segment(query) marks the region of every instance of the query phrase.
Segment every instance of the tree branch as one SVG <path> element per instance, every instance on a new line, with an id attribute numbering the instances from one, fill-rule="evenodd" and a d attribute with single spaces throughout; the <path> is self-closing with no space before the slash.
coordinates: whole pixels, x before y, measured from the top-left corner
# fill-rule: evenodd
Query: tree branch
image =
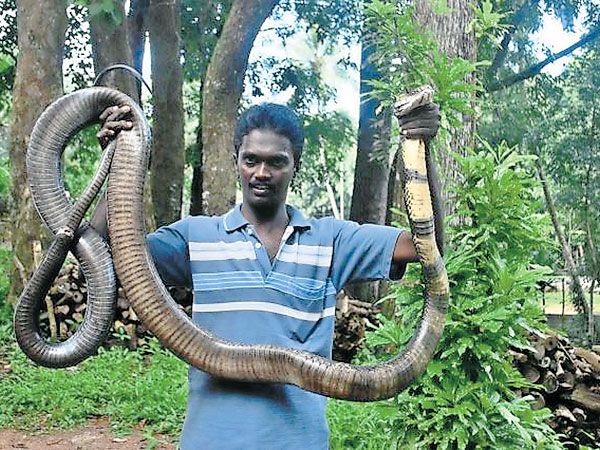
<path id="1" fill-rule="evenodd" d="M 515 32 L 524 20 L 531 8 L 539 2 L 539 0 L 524 0 L 522 4 L 516 12 L 513 17 L 509 28 L 504 35 L 500 45 L 500 48 L 496 54 L 493 61 L 488 70 L 488 76 L 490 80 L 495 77 L 498 70 L 504 63 L 508 52 L 508 47 Z"/>
<path id="2" fill-rule="evenodd" d="M 574 44 L 555 54 L 553 54 L 544 60 L 531 66 L 525 70 L 499 81 L 490 83 L 487 88 L 487 92 L 494 92 L 503 89 L 523 80 L 531 78 L 539 74 L 544 67 L 569 54 L 575 50 L 587 44 L 597 38 L 600 34 L 600 26 L 588 34 Z"/>

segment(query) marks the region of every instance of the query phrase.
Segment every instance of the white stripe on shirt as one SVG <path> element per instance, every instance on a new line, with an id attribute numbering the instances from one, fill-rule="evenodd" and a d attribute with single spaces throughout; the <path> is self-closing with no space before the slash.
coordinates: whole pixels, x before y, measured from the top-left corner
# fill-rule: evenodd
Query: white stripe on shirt
<path id="1" fill-rule="evenodd" d="M 254 311 L 269 312 L 286 316 L 302 320 L 315 321 L 325 317 L 329 317 L 335 315 L 335 306 L 329 307 L 320 312 L 312 313 L 303 311 L 277 304 L 268 302 L 227 302 L 227 303 L 193 304 L 192 312 L 221 312 L 244 311 Z"/>
<path id="2" fill-rule="evenodd" d="M 243 259 L 256 260 L 256 255 L 251 242 L 245 241 L 240 241 L 228 243 L 223 241 L 211 243 L 191 242 L 189 242 L 190 261 L 202 261 L 237 260 Z"/>
<path id="3" fill-rule="evenodd" d="M 286 245 L 282 248 L 278 259 L 282 261 L 299 264 L 303 264 L 324 267 L 329 267 L 330 265 L 333 252 L 333 247 L 329 246 L 321 246 L 296 244 Z"/>

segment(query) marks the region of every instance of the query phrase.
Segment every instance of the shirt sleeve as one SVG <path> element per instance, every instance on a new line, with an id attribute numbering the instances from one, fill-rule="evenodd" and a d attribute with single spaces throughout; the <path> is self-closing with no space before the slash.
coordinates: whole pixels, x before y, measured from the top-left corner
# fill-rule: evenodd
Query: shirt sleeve
<path id="1" fill-rule="evenodd" d="M 188 248 L 188 223 L 185 218 L 168 226 L 164 226 L 146 236 L 146 244 L 148 248 L 163 282 L 167 286 L 192 287 L 192 281 Z"/>
<path id="2" fill-rule="evenodd" d="M 341 290 L 347 283 L 355 281 L 364 281 L 384 279 L 400 279 L 405 272 L 405 264 L 398 264 L 392 263 L 392 257 L 398 237 L 406 230 L 388 226 L 368 224 L 360 225 L 354 222 L 335 220 L 334 225 L 334 245 L 332 267 L 332 280 L 337 290 Z"/>

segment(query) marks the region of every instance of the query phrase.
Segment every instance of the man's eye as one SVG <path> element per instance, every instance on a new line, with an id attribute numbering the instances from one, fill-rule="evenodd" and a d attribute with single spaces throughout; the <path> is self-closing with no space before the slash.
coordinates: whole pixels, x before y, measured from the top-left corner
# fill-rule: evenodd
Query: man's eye
<path id="1" fill-rule="evenodd" d="M 252 166 L 256 164 L 256 162 L 255 158 L 251 157 L 246 157 L 244 161 L 247 166 Z"/>

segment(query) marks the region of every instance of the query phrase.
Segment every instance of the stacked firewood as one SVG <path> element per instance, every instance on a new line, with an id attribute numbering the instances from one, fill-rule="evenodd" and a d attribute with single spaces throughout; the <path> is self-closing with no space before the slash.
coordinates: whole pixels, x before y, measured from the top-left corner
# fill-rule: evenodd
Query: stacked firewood
<path id="1" fill-rule="evenodd" d="M 376 310 L 372 303 L 364 302 L 350 298 L 344 294 L 340 294 L 337 299 L 335 331 L 334 332 L 333 355 L 333 360 L 349 363 L 364 344 L 364 336 L 366 331 L 369 327 L 373 328 L 377 325 Z"/>
<path id="2" fill-rule="evenodd" d="M 555 430 L 565 436 L 565 444 L 570 448 L 578 448 L 582 445 L 596 445 L 600 440 L 600 353 L 573 346 L 567 338 L 532 331 L 529 335 L 530 346 L 524 349 L 513 348 L 509 351 L 515 364 L 527 380 L 537 387 L 523 389 L 520 394 L 532 396 L 533 400 L 533 409 L 549 408 L 553 413 L 550 424 Z"/>
<path id="3" fill-rule="evenodd" d="M 44 307 L 40 315 L 40 325 L 43 334 L 53 340 L 63 341 L 72 336 L 84 318 L 87 305 L 87 285 L 77 263 L 71 261 L 66 263 L 46 296 Z M 106 346 L 125 345 L 131 349 L 136 349 L 139 345 L 143 345 L 144 341 L 149 335 L 134 311 L 126 297 L 122 288 L 118 288 L 118 294 L 117 305 L 112 332 L 105 344 Z M 171 293 L 174 298 L 191 315 L 191 293 L 181 290 L 172 290 Z"/>

